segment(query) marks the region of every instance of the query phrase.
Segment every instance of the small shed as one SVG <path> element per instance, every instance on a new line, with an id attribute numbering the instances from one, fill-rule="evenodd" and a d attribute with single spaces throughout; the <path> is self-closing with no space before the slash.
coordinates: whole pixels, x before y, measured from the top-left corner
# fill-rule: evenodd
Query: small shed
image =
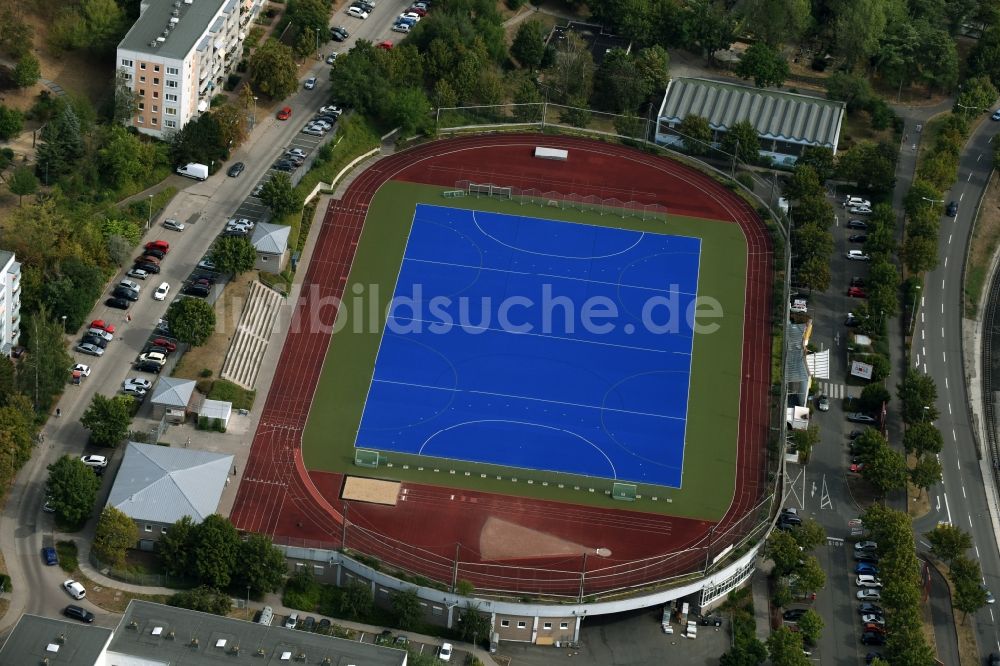
<path id="1" fill-rule="evenodd" d="M 260 223 L 256 227 L 250 240 L 257 253 L 257 260 L 254 269 L 272 273 L 280 273 L 285 267 L 288 257 L 288 241 L 291 227 L 287 225 L 280 225 L 265 223 Z"/>
<path id="2" fill-rule="evenodd" d="M 221 421 L 224 428 L 228 428 L 228 422 L 231 416 L 232 410 L 232 402 L 207 399 L 202 403 L 199 413 L 199 419 L 206 418 L 209 422 L 213 422 L 217 419 Z"/>
<path id="3" fill-rule="evenodd" d="M 161 376 L 153 388 L 151 402 L 153 410 L 153 417 L 159 419 L 169 412 L 184 415 L 188 412 L 191 401 L 196 385 L 194 380 L 172 377 Z"/>

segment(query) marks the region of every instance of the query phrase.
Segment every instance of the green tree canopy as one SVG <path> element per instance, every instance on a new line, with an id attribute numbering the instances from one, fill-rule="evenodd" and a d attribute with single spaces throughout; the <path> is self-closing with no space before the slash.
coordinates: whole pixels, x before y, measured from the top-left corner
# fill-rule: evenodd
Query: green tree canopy
<path id="1" fill-rule="evenodd" d="M 910 483 L 926 492 L 933 486 L 940 482 L 942 477 L 942 466 L 936 456 L 930 455 L 925 455 L 920 457 L 914 468 L 910 470 Z"/>
<path id="2" fill-rule="evenodd" d="M 547 31 L 544 25 L 539 20 L 526 20 L 519 25 L 510 50 L 512 55 L 525 68 L 531 70 L 537 69 L 541 64 L 545 51 L 545 39 Z"/>
<path id="3" fill-rule="evenodd" d="M 736 155 L 737 159 L 748 164 L 756 164 L 759 160 L 760 143 L 757 131 L 753 124 L 746 120 L 735 122 L 722 137 L 721 142 L 722 150 L 731 155 Z"/>
<path id="4" fill-rule="evenodd" d="M 73 364 L 72 359 L 66 349 L 61 321 L 55 320 L 43 305 L 36 314 L 30 314 L 20 331 L 28 336 L 26 357 L 18 367 L 19 386 L 25 387 L 37 410 L 45 410 L 51 405 L 53 397 L 64 390 L 69 370 Z"/>
<path id="5" fill-rule="evenodd" d="M 246 236 L 226 236 L 217 240 L 211 251 L 211 259 L 221 273 L 237 275 L 253 269 L 257 256 L 253 245 Z"/>
<path id="6" fill-rule="evenodd" d="M 167 600 L 167 604 L 171 606 L 189 609 L 224 616 L 228 614 L 232 607 L 232 600 L 229 595 L 209 586 L 200 586 L 193 589 L 176 593 Z"/>
<path id="7" fill-rule="evenodd" d="M 920 456 L 939 453 L 943 446 L 943 438 L 937 427 L 931 421 L 919 421 L 906 428 L 903 438 L 904 449 L 909 454 Z"/>
<path id="8" fill-rule="evenodd" d="M 31 52 L 25 52 L 18 60 L 14 72 L 14 80 L 17 86 L 21 88 L 27 88 L 33 86 L 39 79 L 41 75 L 40 64 L 37 58 Z"/>
<path id="9" fill-rule="evenodd" d="M 23 114 L 17 109 L 0 104 L 0 140 L 8 140 L 13 138 L 19 134 L 23 128 Z"/>
<path id="10" fill-rule="evenodd" d="M 235 576 L 235 580 L 242 587 L 249 587 L 254 596 L 277 591 L 285 575 L 287 568 L 284 553 L 274 546 L 270 537 L 258 534 L 250 534 L 245 541 L 240 541 Z"/>
<path id="11" fill-rule="evenodd" d="M 340 598 L 339 606 L 340 612 L 344 614 L 348 618 L 357 620 L 367 618 L 374 608 L 374 602 L 370 586 L 355 579 L 354 578 L 346 588 Z"/>
<path id="12" fill-rule="evenodd" d="M 14 377 L 12 363 L 8 360 L 0 360 L 0 483 L 7 484 L 13 481 L 16 472 L 30 459 L 37 432 L 33 411 L 29 398 L 11 389 Z"/>
<path id="13" fill-rule="evenodd" d="M 193 558 L 194 571 L 203 583 L 212 587 L 225 588 L 230 584 L 240 549 L 240 541 L 238 533 L 229 520 L 217 514 L 212 514 L 195 527 Z"/>
<path id="14" fill-rule="evenodd" d="M 963 83 L 962 89 L 957 98 L 954 112 L 965 114 L 970 117 L 977 115 L 989 110 L 1000 95 L 1000 93 L 987 76 L 979 76 L 966 79 Z"/>
<path id="15" fill-rule="evenodd" d="M 938 415 L 935 405 L 937 398 L 936 385 L 933 378 L 911 367 L 907 371 L 897 388 L 897 392 L 901 405 L 902 415 L 904 422 L 910 425 L 923 421 L 933 421 L 937 419 Z"/>
<path id="16" fill-rule="evenodd" d="M 100 483 L 99 477 L 79 459 L 68 456 L 64 456 L 48 466 L 49 475 L 46 487 L 48 502 L 54 509 L 56 517 L 61 521 L 70 525 L 80 525 L 91 515 Z"/>
<path id="17" fill-rule="evenodd" d="M 265 182 L 259 197 L 264 204 L 269 208 L 274 218 L 279 219 L 285 215 L 298 211 L 302 206 L 302 201 L 294 190 L 289 176 L 284 173 L 280 173 Z"/>
<path id="18" fill-rule="evenodd" d="M 773 666 L 809 666 L 810 662 L 803 652 L 802 638 L 800 634 L 791 631 L 785 625 L 772 632 L 767 641 L 767 647 Z"/>
<path id="19" fill-rule="evenodd" d="M 80 419 L 80 423 L 90 431 L 90 442 L 98 446 L 116 447 L 125 440 L 128 434 L 132 416 L 131 411 L 133 400 L 130 396 L 122 395 L 107 397 L 100 394 L 94 394 L 91 403 Z"/>
<path id="20" fill-rule="evenodd" d="M 692 155 L 705 155 L 711 150 L 712 130 L 706 118 L 693 114 L 687 114 L 677 127 L 684 143 L 685 150 Z"/>
<path id="21" fill-rule="evenodd" d="M 273 99 L 283 99 L 298 89 L 297 69 L 292 50 L 276 39 L 272 38 L 267 40 L 252 53 L 248 61 L 251 85 L 259 92 Z"/>
<path id="22" fill-rule="evenodd" d="M 201 298 L 183 298 L 174 302 L 169 309 L 167 315 L 171 331 L 178 340 L 196 346 L 204 344 L 214 331 L 216 323 L 216 316 L 213 307 Z"/>
<path id="23" fill-rule="evenodd" d="M 937 557 L 946 563 L 950 563 L 962 555 L 973 546 L 972 536 L 961 529 L 948 523 L 939 523 L 935 528 L 923 534 L 931 546 L 931 552 Z"/>
<path id="24" fill-rule="evenodd" d="M 193 554 L 194 550 L 195 526 L 191 516 L 185 515 L 167 528 L 165 533 L 161 535 L 157 545 L 157 551 L 161 566 L 169 575 L 180 577 L 190 576 L 193 568 Z"/>
<path id="25" fill-rule="evenodd" d="M 134 520 L 113 506 L 106 506 L 103 510 L 96 526 L 95 533 L 92 545 L 94 552 L 101 561 L 119 567 L 124 566 L 127 549 L 136 547 L 138 539 L 138 530 Z"/>
<path id="26" fill-rule="evenodd" d="M 7 183 L 11 193 L 18 196 L 18 206 L 22 205 L 23 196 L 33 194 L 37 191 L 39 183 L 31 168 L 26 166 L 18 166 L 8 180 Z"/>
<path id="27" fill-rule="evenodd" d="M 908 476 L 908 472 L 905 460 L 902 454 L 894 450 L 887 445 L 884 445 L 876 448 L 866 457 L 862 475 L 873 487 L 881 498 L 891 491 L 904 489 Z"/>
<path id="28" fill-rule="evenodd" d="M 398 626 L 403 629 L 414 629 L 418 627 L 422 619 L 422 615 L 419 597 L 415 588 L 408 588 L 395 592 L 391 598 L 391 602 L 392 610 Z"/>
<path id="29" fill-rule="evenodd" d="M 805 643 L 809 645 L 817 645 L 824 627 L 824 622 L 818 613 L 812 609 L 808 609 L 802 617 L 797 622 L 798 627 Z"/>
<path id="30" fill-rule="evenodd" d="M 775 565 L 775 572 L 780 576 L 785 576 L 794 571 L 802 555 L 799 544 L 791 534 L 783 530 L 775 530 L 769 537 L 767 543 L 767 554 Z"/>
<path id="31" fill-rule="evenodd" d="M 736 70 L 737 75 L 744 79 L 753 79 L 756 86 L 762 88 L 782 85 L 790 73 L 788 62 L 784 56 L 778 49 L 763 42 L 759 42 L 750 46 L 742 56 Z"/>

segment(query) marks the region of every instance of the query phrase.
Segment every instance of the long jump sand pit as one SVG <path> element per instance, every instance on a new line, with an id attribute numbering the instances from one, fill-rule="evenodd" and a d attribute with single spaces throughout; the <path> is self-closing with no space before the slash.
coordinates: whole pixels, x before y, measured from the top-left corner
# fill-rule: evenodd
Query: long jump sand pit
<path id="1" fill-rule="evenodd" d="M 372 479 L 359 477 L 347 476 L 345 480 L 341 496 L 345 500 L 358 501 L 393 506 L 397 504 L 401 482 Z"/>

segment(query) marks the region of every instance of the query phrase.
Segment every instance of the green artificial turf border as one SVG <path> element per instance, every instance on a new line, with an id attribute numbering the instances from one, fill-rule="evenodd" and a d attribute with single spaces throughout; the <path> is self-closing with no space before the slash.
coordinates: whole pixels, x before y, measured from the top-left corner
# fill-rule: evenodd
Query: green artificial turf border
<path id="1" fill-rule="evenodd" d="M 646 220 L 532 205 L 484 197 L 443 198 L 444 188 L 403 182 L 387 182 L 380 189 L 370 205 L 344 297 L 345 307 L 336 325 L 303 438 L 303 455 L 307 469 L 440 485 L 473 490 L 711 520 L 720 520 L 730 505 L 734 492 L 738 433 L 747 252 L 746 241 L 738 224 L 672 215 L 667 219 Z M 624 502 L 610 499 L 611 482 L 604 479 L 441 459 L 389 452 L 387 463 L 374 470 L 354 465 L 354 442 L 373 373 L 385 315 L 397 279 L 415 208 L 420 203 L 702 238 L 698 297 L 714 296 L 724 312 L 717 333 L 695 335 L 681 489 L 639 485 L 637 501 Z"/>

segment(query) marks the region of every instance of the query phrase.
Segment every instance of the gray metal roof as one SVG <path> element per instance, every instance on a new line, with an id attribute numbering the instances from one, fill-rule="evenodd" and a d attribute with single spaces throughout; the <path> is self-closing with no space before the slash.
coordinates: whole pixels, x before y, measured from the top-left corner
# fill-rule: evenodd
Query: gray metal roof
<path id="1" fill-rule="evenodd" d="M 10 251 L 0 249 L 0 267 L 4 267 L 14 257 L 14 253 Z"/>
<path id="2" fill-rule="evenodd" d="M 194 380 L 180 378 L 161 376 L 154 386 L 151 401 L 155 404 L 170 407 L 187 408 L 196 385 Z"/>
<path id="3" fill-rule="evenodd" d="M 119 44 L 119 48 L 145 53 L 166 58 L 182 59 L 188 53 L 203 34 L 215 15 L 229 0 L 194 0 L 190 3 L 185 0 L 148 0 L 141 5 L 147 7 Z M 171 22 L 171 18 L 178 18 L 163 42 L 154 47 L 149 44 L 156 41 Z M 172 15 L 176 9 L 177 16 Z"/>
<path id="4" fill-rule="evenodd" d="M 147 520 L 152 522 L 173 523 L 188 514 L 197 523 L 216 511 L 234 456 L 184 448 L 178 448 L 129 442 L 107 502 L 107 506 L 113 506 L 138 521 Z"/>
<path id="5" fill-rule="evenodd" d="M 283 254 L 287 248 L 290 231 L 290 226 L 286 225 L 277 225 L 265 223 L 259 223 L 254 230 L 251 241 L 255 249 L 260 252 L 271 254 Z"/>
<path id="6" fill-rule="evenodd" d="M 21 616 L 0 649 L 0 664 L 21 665 L 29 666 L 43 663 L 44 658 L 50 666 L 67 665 L 94 665 L 112 637 L 112 631 L 106 628 L 34 615 L 25 614 Z"/>
<path id="7" fill-rule="evenodd" d="M 127 655 L 147 663 L 168 664 L 175 666 L 218 664 L 234 665 L 245 664 L 266 666 L 284 664 L 330 664 L 334 666 L 403 666 L 407 659 L 406 651 L 355 641 L 325 636 L 317 633 L 286 629 L 280 626 L 271 626 L 143 601 L 132 600 L 124 613 L 110 646 L 108 663 L 138 663 L 114 656 Z M 297 661 L 296 657 L 303 654 L 306 661 Z M 232 649 L 238 646 L 239 650 L 236 655 Z"/>
<path id="8" fill-rule="evenodd" d="M 802 324 L 792 324 L 787 327 L 788 345 L 788 351 L 785 364 L 785 383 L 798 382 L 805 382 L 808 378 L 808 370 L 805 357 L 804 338 L 806 326 Z"/>
<path id="9" fill-rule="evenodd" d="M 747 120 L 757 129 L 761 137 L 811 145 L 819 145 L 836 148 L 845 106 L 841 102 L 784 92 L 761 89 L 729 83 L 697 78 L 675 78 L 669 84 L 658 116 L 668 121 L 679 121 L 690 114 L 706 118 L 713 129 L 727 130 L 736 122 Z"/>
<path id="10" fill-rule="evenodd" d="M 223 401 L 207 399 L 202 402 L 199 412 L 199 416 L 214 419 L 219 419 L 226 421 L 231 416 L 232 410 L 232 403 L 228 401 Z"/>

